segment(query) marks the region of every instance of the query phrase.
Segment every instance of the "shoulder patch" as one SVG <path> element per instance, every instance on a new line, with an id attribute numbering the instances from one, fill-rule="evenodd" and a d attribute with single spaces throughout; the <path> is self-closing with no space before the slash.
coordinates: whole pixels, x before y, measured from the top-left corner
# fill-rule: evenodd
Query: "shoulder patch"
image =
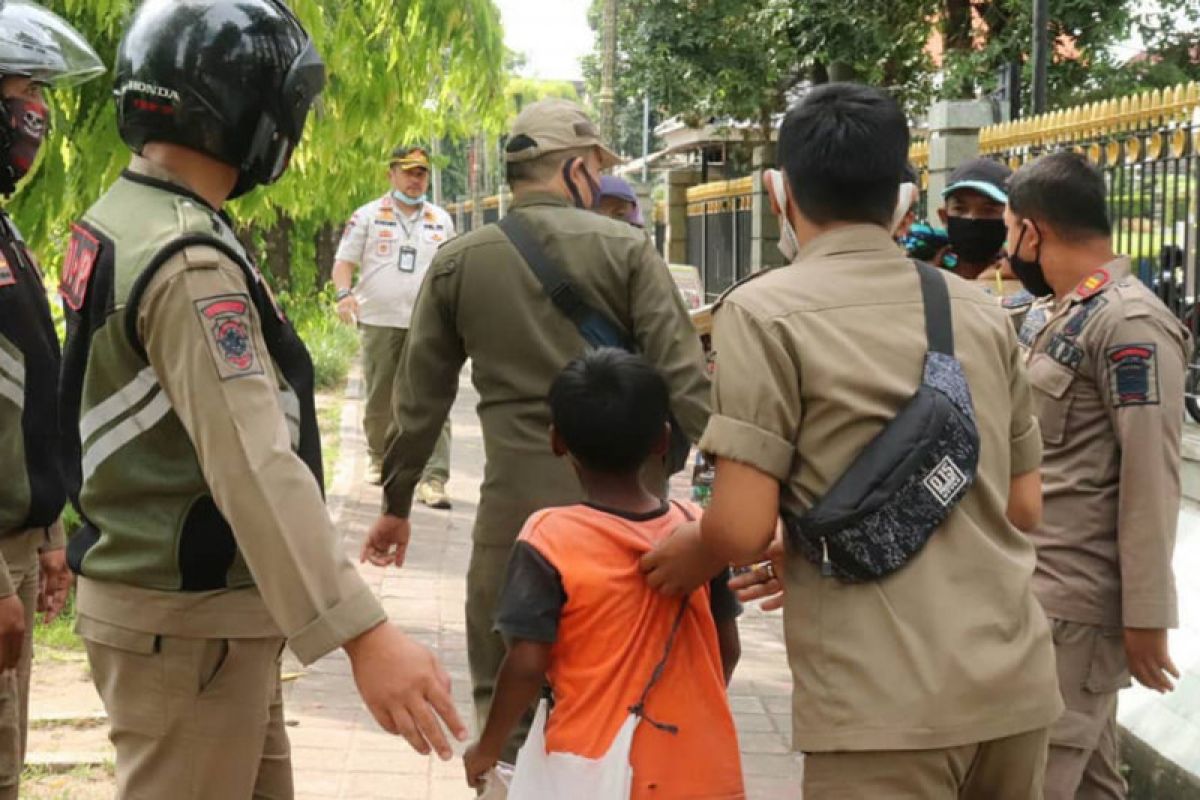
<path id="1" fill-rule="evenodd" d="M 1107 305 L 1108 301 L 1104 295 L 1097 295 L 1090 298 L 1081 305 L 1066 322 L 1063 328 L 1063 333 L 1069 337 L 1076 338 L 1081 334 L 1085 326 L 1095 313 Z"/>
<path id="2" fill-rule="evenodd" d="M 1115 346 L 1106 350 L 1106 359 L 1108 366 L 1110 393 L 1115 408 L 1139 405 L 1158 405 L 1159 399 L 1156 353 L 1156 344 L 1144 343 Z"/>
<path id="3" fill-rule="evenodd" d="M 1081 299 L 1085 299 L 1093 296 L 1107 286 L 1111 280 L 1111 276 L 1107 269 L 1100 268 L 1081 283 L 1076 292 L 1077 297 Z"/>
<path id="4" fill-rule="evenodd" d="M 205 330 L 221 381 L 254 375 L 263 374 L 263 369 L 252 332 L 251 302 L 248 295 L 240 293 L 214 296 L 195 301 L 195 307 Z"/>
<path id="5" fill-rule="evenodd" d="M 0 253 L 0 287 L 15 285 L 16 281 L 16 275 L 14 271 L 3 253 Z"/>
<path id="6" fill-rule="evenodd" d="M 1036 298 L 1026 290 L 1022 289 L 1021 291 L 1001 299 L 1001 306 L 1008 310 L 1018 310 L 1032 305 Z"/>
<path id="7" fill-rule="evenodd" d="M 1046 325 L 1048 318 L 1048 310 L 1046 306 L 1034 303 L 1026 315 L 1018 333 L 1018 339 L 1021 345 L 1031 349 L 1037 336 Z"/>
<path id="8" fill-rule="evenodd" d="M 77 312 L 81 310 L 85 301 L 91 276 L 101 252 L 101 245 L 98 239 L 81 226 L 74 224 L 72 228 L 72 236 L 65 256 L 59 288 L 59 294 L 70 309 Z"/>

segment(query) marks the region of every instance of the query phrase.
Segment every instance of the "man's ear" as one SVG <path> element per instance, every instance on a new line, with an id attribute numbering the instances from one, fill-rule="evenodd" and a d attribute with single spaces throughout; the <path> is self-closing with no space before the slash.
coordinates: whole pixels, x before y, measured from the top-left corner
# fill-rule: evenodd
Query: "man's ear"
<path id="1" fill-rule="evenodd" d="M 668 422 L 663 425 L 662 430 L 654 442 L 650 454 L 655 457 L 665 457 L 668 453 L 670 449 L 670 442 L 672 429 L 671 424 Z"/>
<path id="2" fill-rule="evenodd" d="M 947 209 L 943 206 L 944 207 L 938 209 L 938 216 L 941 221 L 943 228 L 947 226 L 949 217 Z"/>
<path id="3" fill-rule="evenodd" d="M 564 440 L 555 426 L 552 423 L 549 430 L 552 451 L 555 456 L 560 458 L 569 455 L 569 451 Z"/>

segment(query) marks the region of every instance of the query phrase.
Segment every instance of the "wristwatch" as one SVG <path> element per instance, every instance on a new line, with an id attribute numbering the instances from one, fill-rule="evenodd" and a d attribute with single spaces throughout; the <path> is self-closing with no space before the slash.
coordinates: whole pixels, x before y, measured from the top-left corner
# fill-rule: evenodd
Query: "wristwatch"
<path id="1" fill-rule="evenodd" d="M 348 297 L 352 296 L 352 291 L 349 289 L 339 289 L 336 293 L 335 298 L 337 302 L 339 302 Z"/>

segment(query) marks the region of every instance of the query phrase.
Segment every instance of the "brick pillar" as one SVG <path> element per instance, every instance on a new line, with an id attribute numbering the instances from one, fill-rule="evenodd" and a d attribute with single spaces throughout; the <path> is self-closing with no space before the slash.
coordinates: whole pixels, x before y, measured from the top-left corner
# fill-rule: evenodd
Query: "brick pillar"
<path id="1" fill-rule="evenodd" d="M 942 191 L 948 183 L 950 174 L 960 165 L 979 156 L 979 130 L 994 123 L 994 113 L 991 104 L 986 101 L 940 101 L 931 108 L 929 115 L 929 180 L 927 204 L 929 219 L 936 219 L 937 210 L 943 206 Z"/>
<path id="2" fill-rule="evenodd" d="M 665 260 L 669 263 L 687 264 L 687 190 L 700 182 L 699 170 L 687 168 L 667 171 L 664 177 L 666 188 L 667 227 Z"/>

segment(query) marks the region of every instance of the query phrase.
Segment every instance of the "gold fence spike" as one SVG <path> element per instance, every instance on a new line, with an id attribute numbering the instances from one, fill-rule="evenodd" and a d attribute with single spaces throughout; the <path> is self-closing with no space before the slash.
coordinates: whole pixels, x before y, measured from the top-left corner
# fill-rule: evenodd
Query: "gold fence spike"
<path id="1" fill-rule="evenodd" d="M 1104 149 L 1099 143 L 1093 143 L 1088 149 L 1088 157 L 1092 162 L 1098 166 L 1103 165 Z"/>

